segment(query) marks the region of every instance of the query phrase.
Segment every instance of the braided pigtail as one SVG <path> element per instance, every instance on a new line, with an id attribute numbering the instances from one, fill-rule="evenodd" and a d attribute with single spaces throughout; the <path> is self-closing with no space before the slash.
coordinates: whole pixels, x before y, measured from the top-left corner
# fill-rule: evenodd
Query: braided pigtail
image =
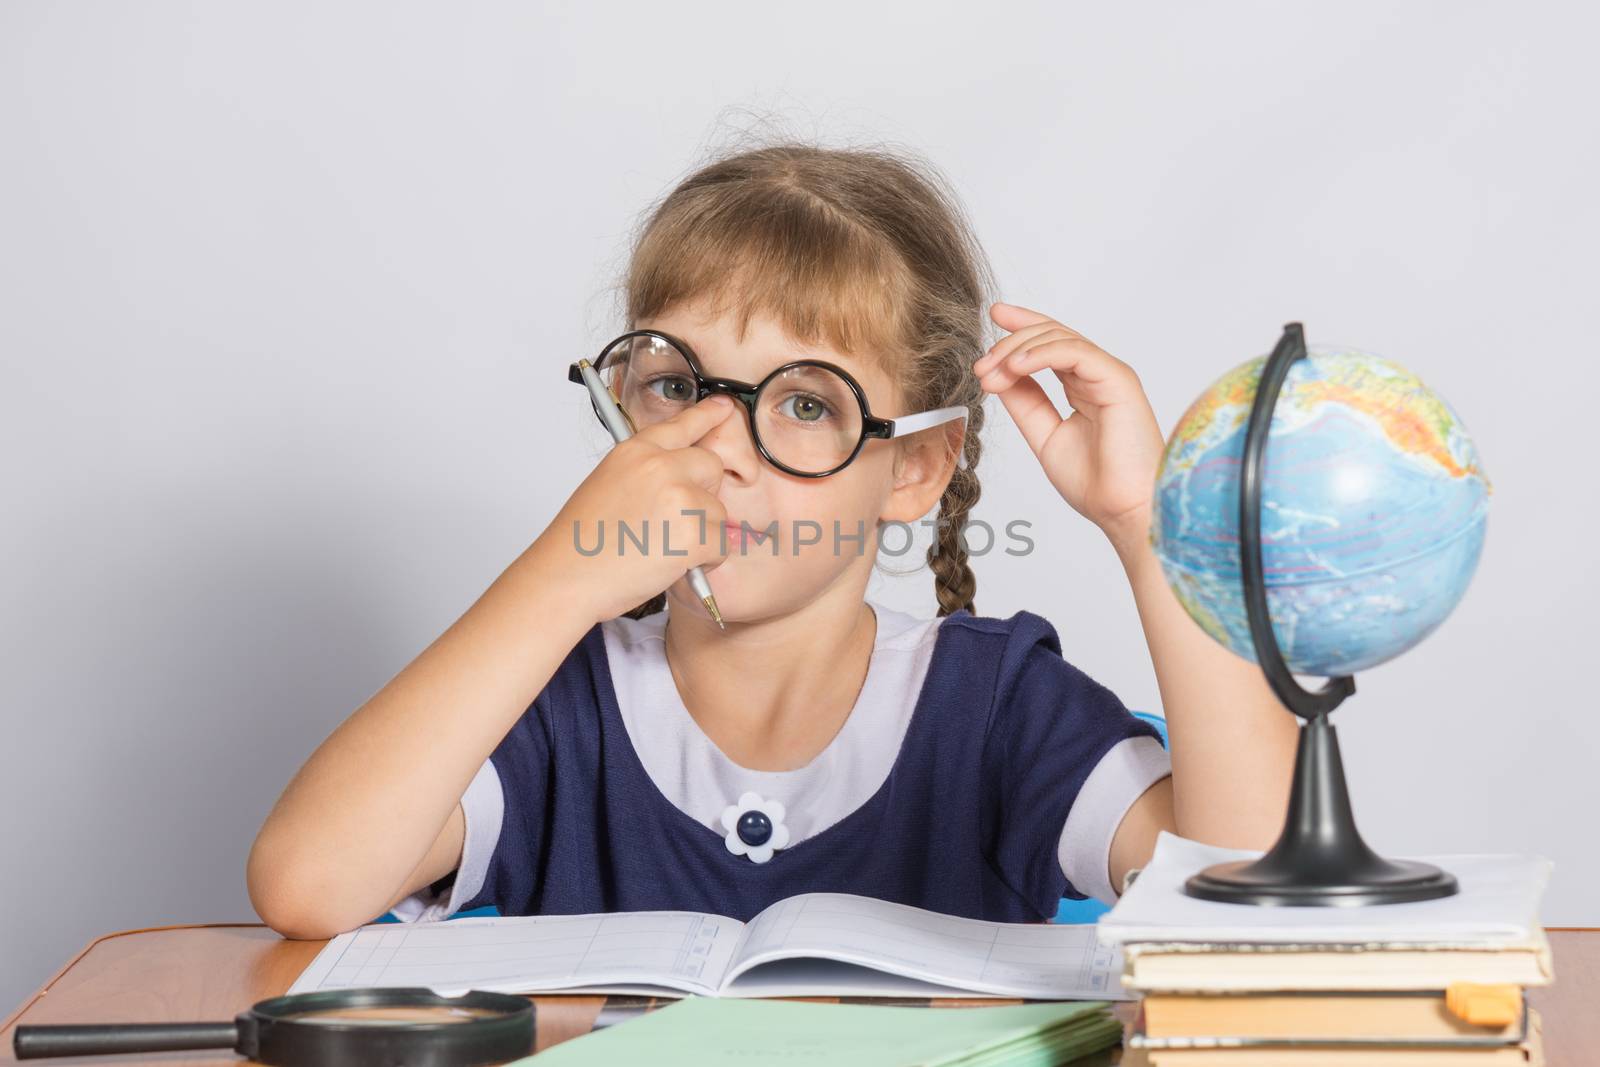
<path id="1" fill-rule="evenodd" d="M 975 615 L 974 599 L 976 588 L 976 578 L 968 562 L 968 549 L 963 530 L 971 511 L 981 495 L 981 486 L 975 469 L 982 452 L 980 433 L 984 416 L 982 403 L 969 404 L 968 425 L 963 444 L 964 465 L 958 465 L 941 498 L 936 518 L 935 538 L 927 553 L 927 562 L 934 575 L 939 617 L 964 609 Z"/>

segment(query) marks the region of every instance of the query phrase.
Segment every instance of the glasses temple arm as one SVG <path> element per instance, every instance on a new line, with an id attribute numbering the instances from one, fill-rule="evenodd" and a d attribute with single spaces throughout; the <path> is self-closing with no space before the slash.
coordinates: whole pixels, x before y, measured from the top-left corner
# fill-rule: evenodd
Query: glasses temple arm
<path id="1" fill-rule="evenodd" d="M 901 437 L 951 421 L 957 418 L 964 418 L 969 414 L 965 406 L 952 406 L 912 415 L 904 416 L 890 420 L 891 426 L 890 437 Z"/>

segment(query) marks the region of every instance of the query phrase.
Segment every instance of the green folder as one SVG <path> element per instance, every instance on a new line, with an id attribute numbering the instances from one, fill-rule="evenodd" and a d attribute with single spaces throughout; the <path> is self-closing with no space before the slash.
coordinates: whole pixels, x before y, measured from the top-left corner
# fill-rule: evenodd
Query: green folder
<path id="1" fill-rule="evenodd" d="M 538 1067 L 649 1063 L 656 1067 L 701 1067 L 717 1063 L 802 1065 L 812 1063 L 841 1067 L 1050 1067 L 1118 1044 L 1123 1027 L 1102 1001 L 1056 1002 L 988 1007 L 908 1007 L 692 996 L 644 1015 L 562 1043 L 517 1063 Z"/>

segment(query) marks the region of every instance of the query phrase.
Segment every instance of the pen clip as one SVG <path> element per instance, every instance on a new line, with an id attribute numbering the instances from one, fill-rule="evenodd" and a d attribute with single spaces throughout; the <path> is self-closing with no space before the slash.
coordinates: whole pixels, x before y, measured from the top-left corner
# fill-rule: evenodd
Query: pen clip
<path id="1" fill-rule="evenodd" d="M 608 384 L 606 389 L 616 407 L 629 427 L 630 433 L 637 433 L 637 428 L 627 411 Z"/>
<path id="2" fill-rule="evenodd" d="M 569 366 L 568 380 L 588 387 L 589 383 L 583 372 L 587 369 L 593 371 L 593 365 L 586 359 L 581 358 Z M 621 414 L 631 433 L 637 433 L 636 425 L 609 384 L 604 383 L 602 378 L 601 384 L 616 410 Z M 598 414 L 599 406 L 597 400 L 591 396 L 591 401 L 595 406 Z"/>

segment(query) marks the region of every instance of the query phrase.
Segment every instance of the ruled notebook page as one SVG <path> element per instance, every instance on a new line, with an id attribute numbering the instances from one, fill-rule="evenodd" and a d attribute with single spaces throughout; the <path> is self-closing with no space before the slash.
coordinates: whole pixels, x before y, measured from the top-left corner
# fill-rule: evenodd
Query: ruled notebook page
<path id="1" fill-rule="evenodd" d="M 542 991 L 616 990 L 653 986 L 711 995 L 726 972 L 745 925 L 727 917 L 671 911 L 565 916 L 476 917 L 424 923 L 370 924 L 333 938 L 289 989 L 290 993 L 357 987 L 427 987 L 447 996 L 471 989 L 515 993 Z"/>
<path id="2" fill-rule="evenodd" d="M 862 995 L 891 995 L 899 992 L 948 995 L 962 991 L 1015 998 L 1129 1000 L 1120 983 L 1122 960 L 1118 948 L 1098 945 L 1095 925 L 1013 924 L 950 916 L 900 904 L 849 894 L 812 893 L 789 898 L 770 906 L 750 921 L 726 983 L 725 996 L 813 995 L 832 984 Z M 862 973 L 862 967 L 912 981 L 908 983 Z M 818 965 L 816 960 L 832 961 L 849 967 Z"/>

